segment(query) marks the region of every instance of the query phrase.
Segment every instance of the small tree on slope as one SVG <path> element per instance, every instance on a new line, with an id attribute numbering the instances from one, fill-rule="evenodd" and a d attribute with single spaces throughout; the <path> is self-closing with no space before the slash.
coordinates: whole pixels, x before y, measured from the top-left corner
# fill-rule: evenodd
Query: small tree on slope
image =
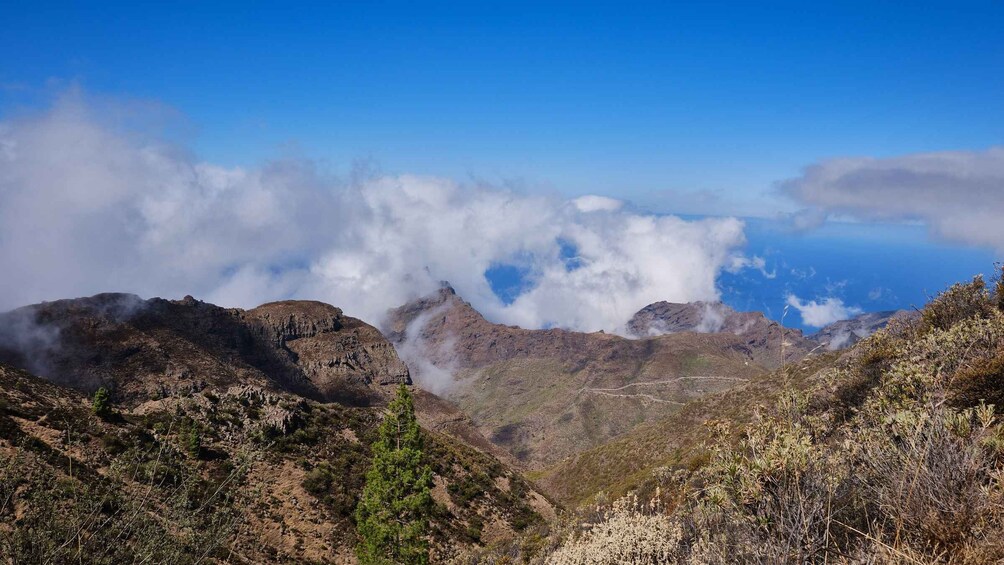
<path id="1" fill-rule="evenodd" d="M 422 437 L 415 415 L 412 397 L 403 383 L 398 389 L 396 398 L 390 403 L 383 421 L 379 428 L 379 439 L 372 445 L 373 460 L 361 498 L 356 510 L 357 529 L 362 538 L 357 553 L 362 563 L 394 563 L 423 564 L 428 562 L 428 517 L 432 507 L 431 489 L 432 477 L 429 467 L 422 464 Z"/>
<path id="2" fill-rule="evenodd" d="M 108 419 L 112 414 L 109 391 L 104 387 L 100 387 L 93 396 L 92 406 L 92 410 L 94 414 L 103 419 Z"/>

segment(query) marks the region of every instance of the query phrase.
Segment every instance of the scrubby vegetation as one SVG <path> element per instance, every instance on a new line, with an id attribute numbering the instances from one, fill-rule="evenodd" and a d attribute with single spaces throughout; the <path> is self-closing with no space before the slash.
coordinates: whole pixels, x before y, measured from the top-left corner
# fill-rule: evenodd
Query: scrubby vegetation
<path id="1" fill-rule="evenodd" d="M 102 473 L 70 456 L 60 454 L 44 443 L 22 434 L 12 434 L 16 450 L 0 449 L 0 562 L 5 563 L 194 563 L 226 557 L 226 544 L 235 534 L 240 520 L 236 499 L 250 461 L 234 462 L 216 478 L 207 478 L 185 463 L 178 437 L 165 434 L 157 439 L 145 428 L 115 433 L 103 432 L 100 424 L 90 423 L 79 414 L 70 414 L 78 428 L 66 427 L 64 442 L 75 449 L 85 449 L 90 442 L 97 441 L 106 448 L 106 471 Z M 9 411 L 1 418 L 32 416 L 28 413 Z"/>
<path id="2" fill-rule="evenodd" d="M 999 283 L 993 294 L 979 276 L 969 283 L 955 285 L 932 300 L 915 321 L 904 321 L 869 338 L 815 374 L 807 390 L 788 388 L 759 409 L 748 426 L 726 421 L 710 422 L 712 440 L 705 442 L 694 465 L 665 469 L 650 478 L 650 502 L 639 503 L 636 494 L 585 511 L 534 551 L 509 551 L 509 557 L 526 562 L 569 563 L 923 563 L 968 564 L 1004 562 L 1004 427 L 1000 419 L 1004 379 L 1004 317 Z M 484 556 L 483 562 L 499 562 L 499 553 Z"/>

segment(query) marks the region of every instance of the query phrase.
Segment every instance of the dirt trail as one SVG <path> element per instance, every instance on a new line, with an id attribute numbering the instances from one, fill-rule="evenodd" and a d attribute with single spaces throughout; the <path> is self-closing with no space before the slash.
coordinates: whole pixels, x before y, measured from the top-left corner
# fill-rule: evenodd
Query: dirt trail
<path id="1" fill-rule="evenodd" d="M 636 383 L 630 383 L 619 387 L 611 388 L 599 388 L 583 387 L 578 390 L 576 394 L 580 394 L 584 392 L 598 394 L 611 397 L 634 398 L 643 398 L 654 402 L 681 405 L 686 403 L 676 401 L 661 399 L 651 395 L 642 393 L 626 394 L 616 394 L 616 392 L 632 387 L 643 386 L 654 386 L 674 383 L 683 380 L 722 380 L 746 382 L 750 379 L 735 377 L 713 376 L 684 376 L 658 381 L 652 381 Z"/>

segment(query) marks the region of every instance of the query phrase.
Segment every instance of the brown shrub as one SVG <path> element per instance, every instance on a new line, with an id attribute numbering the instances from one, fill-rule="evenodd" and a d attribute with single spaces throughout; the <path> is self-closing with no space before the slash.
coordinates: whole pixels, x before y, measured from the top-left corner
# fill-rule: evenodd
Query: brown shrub
<path id="1" fill-rule="evenodd" d="M 922 325 L 928 329 L 935 329 L 946 330 L 961 321 L 972 318 L 987 318 L 992 315 L 994 307 L 982 275 L 977 275 L 970 283 L 957 283 L 941 293 L 927 304 L 922 313 Z"/>
<path id="2" fill-rule="evenodd" d="M 993 405 L 998 413 L 1004 412 L 1004 349 L 991 358 L 979 358 L 967 366 L 956 372 L 949 385 L 949 401 L 952 406 L 963 408 L 977 405 L 982 402 Z"/>
<path id="3" fill-rule="evenodd" d="M 999 311 L 1004 312 L 1004 263 L 998 263 L 995 265 L 996 269 L 994 291 L 993 296 L 996 307 Z"/>

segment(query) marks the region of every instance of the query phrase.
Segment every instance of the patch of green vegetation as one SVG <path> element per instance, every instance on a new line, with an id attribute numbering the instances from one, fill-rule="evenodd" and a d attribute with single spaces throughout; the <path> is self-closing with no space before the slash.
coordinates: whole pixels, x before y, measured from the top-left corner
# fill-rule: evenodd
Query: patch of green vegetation
<path id="1" fill-rule="evenodd" d="M 360 493 L 365 483 L 365 474 L 370 464 L 370 459 L 364 446 L 357 444 L 343 445 L 335 454 L 309 469 L 303 483 L 304 488 L 323 503 L 337 516 L 349 518 L 357 505 Z"/>
<path id="2" fill-rule="evenodd" d="M 690 353 L 681 358 L 680 363 L 680 367 L 683 374 L 688 375 L 705 375 L 713 365 L 713 360 L 700 353 Z"/>

